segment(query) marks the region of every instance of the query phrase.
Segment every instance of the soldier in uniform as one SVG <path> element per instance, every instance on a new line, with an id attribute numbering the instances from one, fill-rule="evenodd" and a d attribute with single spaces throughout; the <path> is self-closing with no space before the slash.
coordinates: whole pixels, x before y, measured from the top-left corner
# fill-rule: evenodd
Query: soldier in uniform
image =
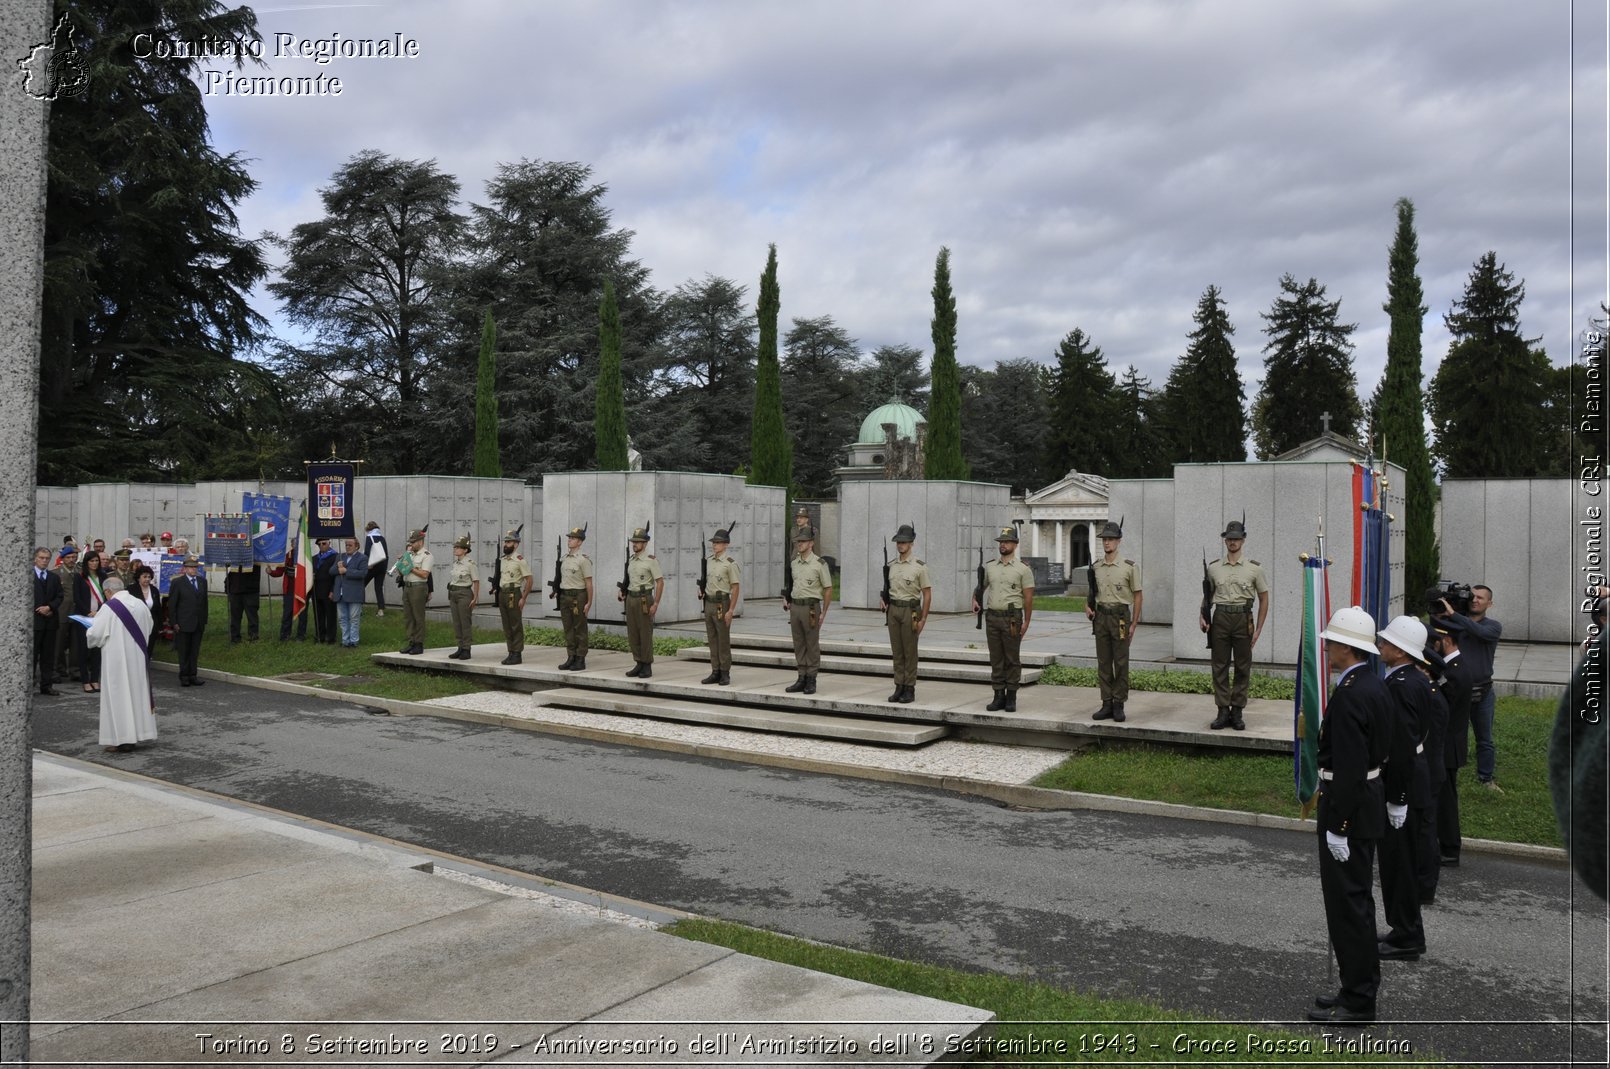
<path id="1" fill-rule="evenodd" d="M 705 564 L 706 584 L 702 593 L 704 618 L 711 661 L 711 672 L 699 682 L 703 684 L 730 685 L 731 656 L 730 643 L 730 628 L 740 596 L 741 568 L 738 562 L 726 553 L 730 543 L 730 530 L 722 529 L 715 532 L 710 539 L 712 551 Z"/>
<path id="2" fill-rule="evenodd" d="M 508 665 L 521 664 L 525 637 L 523 619 L 523 611 L 533 584 L 533 575 L 528 564 L 518 551 L 524 524 L 506 532 L 503 539 L 502 554 L 495 564 L 493 585 L 508 652 L 501 664 Z"/>
<path id="3" fill-rule="evenodd" d="M 1032 619 L 1034 587 L 1033 571 L 1014 556 L 1020 540 L 1014 527 L 1004 527 L 997 533 L 998 559 L 985 564 L 984 597 L 985 628 L 990 658 L 993 699 L 986 710 L 1016 712 L 1016 694 L 1021 682 L 1021 641 Z M 975 597 L 972 608 L 976 613 L 981 607 Z"/>
<path id="4" fill-rule="evenodd" d="M 793 585 L 791 589 L 790 627 L 798 677 L 795 683 L 785 688 L 787 692 L 812 694 L 816 692 L 820 655 L 819 647 L 820 635 L 832 598 L 832 577 L 826 561 L 814 554 L 814 530 L 808 526 L 796 527 L 793 536 L 797 554 L 792 562 Z"/>
<path id="5" fill-rule="evenodd" d="M 588 619 L 592 606 L 594 592 L 592 562 L 581 550 L 586 534 L 585 528 L 577 527 L 567 533 L 568 552 L 561 560 L 560 576 L 559 607 L 568 656 L 566 661 L 559 666 L 560 671 L 585 671 L 588 648 Z"/>
<path id="6" fill-rule="evenodd" d="M 402 582 L 406 640 L 407 644 L 400 652 L 414 655 L 423 654 L 426 631 L 426 607 L 429 596 L 430 573 L 434 566 L 433 556 L 425 546 L 425 531 L 416 529 L 409 534 L 406 558 L 400 558 L 396 569 Z"/>
<path id="7" fill-rule="evenodd" d="M 472 545 L 471 535 L 467 532 L 453 543 L 454 558 L 450 568 L 447 588 L 450 612 L 457 648 L 448 658 L 467 660 L 471 657 L 473 610 L 479 599 L 479 576 L 476 564 L 471 555 Z"/>
<path id="8" fill-rule="evenodd" d="M 1335 953 L 1341 986 L 1337 992 L 1318 994 L 1306 1016 L 1315 1022 L 1360 1023 L 1374 1021 L 1380 975 L 1372 873 L 1373 854 L 1387 824 L 1381 770 L 1390 745 L 1391 701 L 1380 679 L 1370 668 L 1366 657 L 1375 651 L 1375 625 L 1370 615 L 1357 606 L 1337 609 L 1322 635 L 1331 672 L 1340 672 L 1320 728 L 1317 757 L 1320 779 L 1317 816 L 1320 879 L 1329 939 Z"/>
<path id="9" fill-rule="evenodd" d="M 1458 867 L 1462 843 L 1456 772 L 1468 762 L 1471 708 L 1473 687 L 1471 675 L 1461 656 L 1460 639 L 1463 628 L 1452 616 L 1431 618 L 1431 650 L 1440 660 L 1440 679 L 1436 687 L 1447 708 L 1447 717 L 1442 756 L 1444 771 L 1438 794 L 1436 813 L 1439 866 Z"/>
<path id="10" fill-rule="evenodd" d="M 77 548 L 69 541 L 61 549 L 55 571 L 67 596 L 66 601 L 71 603 L 78 571 Z M 73 631 L 77 628 L 64 624 L 57 628 L 54 650 L 54 677 L 59 680 L 66 680 L 69 675 L 69 663 L 68 652 L 73 643 Z"/>
<path id="11" fill-rule="evenodd" d="M 1427 634 L 1424 625 L 1412 617 L 1399 616 L 1378 634 L 1380 658 L 1386 670 L 1385 688 L 1391 700 L 1391 739 L 1383 775 L 1387 824 L 1379 849 L 1379 866 L 1384 914 L 1390 930 L 1377 947 L 1380 959 L 1417 960 L 1425 950 L 1416 855 L 1421 823 L 1429 816 L 1430 786 L 1424 743 L 1440 710 L 1429 682 L 1415 665 L 1422 659 Z"/>
<path id="12" fill-rule="evenodd" d="M 618 600 L 624 600 L 627 632 L 635 667 L 626 673 L 627 677 L 648 678 L 652 677 L 654 620 L 664 591 L 663 570 L 656 559 L 646 551 L 650 535 L 645 527 L 634 530 L 629 540 L 631 552 L 626 565 L 626 591 L 618 594 Z"/>
<path id="13" fill-rule="evenodd" d="M 925 563 L 913 556 L 914 530 L 911 525 L 902 525 L 892 540 L 898 546 L 898 558 L 889 564 L 888 592 L 889 600 L 885 606 L 892 653 L 895 690 L 887 700 L 894 703 L 914 702 L 918 660 L 918 637 L 923 629 L 930 610 L 932 595 L 930 576 Z"/>
<path id="14" fill-rule="evenodd" d="M 1122 527 L 1109 520 L 1100 534 L 1104 551 L 1103 558 L 1091 564 L 1096 590 L 1096 604 L 1086 606 L 1086 616 L 1093 621 L 1102 705 L 1092 718 L 1120 723 L 1126 720 L 1125 708 L 1129 687 L 1129 647 L 1140 619 L 1143 598 L 1140 571 L 1134 560 L 1118 558 L 1119 545 L 1123 536 Z"/>
<path id="15" fill-rule="evenodd" d="M 1199 627 L 1209 635 L 1213 685 L 1218 713 L 1209 728 L 1219 730 L 1229 727 L 1239 731 L 1245 729 L 1243 714 L 1247 701 L 1253 648 L 1260 635 L 1268 614 L 1269 599 L 1267 578 L 1260 562 L 1243 558 L 1242 551 L 1246 534 L 1243 522 L 1231 520 L 1222 535 L 1227 553 L 1207 566 L 1208 579 L 1213 587 L 1211 618 L 1199 617 Z M 1256 625 L 1251 621 L 1254 600 L 1257 606 Z M 1234 682 L 1229 678 L 1232 659 L 1235 672 Z"/>

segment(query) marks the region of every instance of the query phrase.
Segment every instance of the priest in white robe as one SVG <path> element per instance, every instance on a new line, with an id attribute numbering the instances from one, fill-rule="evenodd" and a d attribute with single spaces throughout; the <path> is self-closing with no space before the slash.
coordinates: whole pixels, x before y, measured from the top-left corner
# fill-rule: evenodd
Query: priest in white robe
<path id="1" fill-rule="evenodd" d="M 114 578 L 105 582 L 106 601 L 97 612 L 86 636 L 87 646 L 101 650 L 100 741 L 105 748 L 125 751 L 134 749 L 136 744 L 155 740 L 157 733 L 149 667 L 149 640 L 153 624 L 151 612 L 140 598 L 124 590 L 120 581 Z"/>

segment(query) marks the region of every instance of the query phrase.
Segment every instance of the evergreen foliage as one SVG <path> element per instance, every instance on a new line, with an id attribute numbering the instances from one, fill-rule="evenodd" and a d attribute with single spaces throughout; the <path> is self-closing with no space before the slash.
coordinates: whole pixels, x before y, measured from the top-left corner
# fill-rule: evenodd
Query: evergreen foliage
<path id="1" fill-rule="evenodd" d="M 863 414 L 893 400 L 922 411 L 928 406 L 930 377 L 923 367 L 923 354 L 921 350 L 905 344 L 883 345 L 870 353 L 870 364 L 859 372 L 858 405 Z"/>
<path id="2" fill-rule="evenodd" d="M 1051 435 L 1047 441 L 1045 463 L 1055 479 L 1075 470 L 1108 478 L 1114 469 L 1114 451 L 1110 428 L 1114 412 L 1114 379 L 1107 366 L 1101 349 L 1093 345 L 1081 328 L 1074 328 L 1060 342 L 1052 378 L 1050 401 Z"/>
<path id="3" fill-rule="evenodd" d="M 1338 319 L 1340 300 L 1325 301 L 1326 288 L 1312 278 L 1300 286 L 1289 273 L 1281 277 L 1281 295 L 1276 298 L 1269 313 L 1262 314 L 1269 342 L 1265 345 L 1264 380 L 1254 403 L 1253 428 L 1259 458 L 1268 460 L 1323 433 L 1322 413 L 1330 412 L 1330 431 L 1345 438 L 1358 436 L 1362 414 L 1352 362 L 1352 334 L 1357 324 L 1341 324 Z"/>
<path id="4" fill-rule="evenodd" d="M 682 284 L 664 302 L 660 313 L 664 328 L 663 351 L 652 376 L 644 382 L 639 398 L 629 398 L 628 410 L 637 445 L 658 469 L 731 473 L 743 460 L 751 446 L 752 393 L 755 387 L 755 314 L 745 306 L 745 288 L 729 279 L 709 276 Z"/>
<path id="5" fill-rule="evenodd" d="M 1563 473 L 1565 457 L 1558 455 L 1559 436 L 1552 431 L 1557 418 L 1548 412 L 1554 373 L 1546 355 L 1521 334 L 1519 312 L 1526 291 L 1490 250 L 1475 263 L 1463 294 L 1443 320 L 1451 337 L 1448 351 L 1432 381 L 1428 397 L 1436 439 L 1435 450 L 1447 478 L 1511 478 Z"/>
<path id="6" fill-rule="evenodd" d="M 957 318 L 956 304 L 951 286 L 948 247 L 942 247 L 937 256 L 932 294 L 934 310 L 931 326 L 933 349 L 930 408 L 928 420 L 924 473 L 929 480 L 966 480 L 972 476 L 962 450 L 960 379 L 955 347 Z"/>
<path id="7" fill-rule="evenodd" d="M 961 401 L 962 423 L 974 479 L 1012 486 L 1014 494 L 1037 490 L 1062 475 L 1047 468 L 1043 451 L 1025 444 L 1046 441 L 1051 435 L 1050 401 L 1051 371 L 1032 358 L 1002 360 L 992 370 L 968 366 L 961 368 Z"/>
<path id="8" fill-rule="evenodd" d="M 778 346 L 778 322 L 780 302 L 776 248 L 774 244 L 769 246 L 767 262 L 760 280 L 757 317 L 758 337 L 755 399 L 752 422 L 750 461 L 748 479 L 751 484 L 784 487 L 790 500 L 793 477 L 793 444 L 786 427 L 783 407 Z"/>
<path id="9" fill-rule="evenodd" d="M 1108 478 L 1146 478 L 1165 477 L 1172 473 L 1166 436 L 1161 432 L 1158 400 L 1148 380 L 1140 375 L 1135 367 L 1129 365 L 1115 387 L 1112 397 L 1112 418 L 1105 434 L 1111 441 L 1111 457 Z"/>
<path id="10" fill-rule="evenodd" d="M 464 219 L 454 210 L 460 185 L 430 162 L 404 161 L 370 150 L 352 157 L 320 192 L 325 216 L 296 226 L 287 238 L 269 237 L 288 257 L 280 278 L 267 287 L 281 302 L 288 320 L 316 336 L 308 346 L 286 347 L 279 359 L 291 380 L 300 382 L 304 434 L 316 444 L 329 427 L 359 428 L 369 436 L 345 448 L 370 459 L 375 473 L 430 471 L 418 426 L 426 408 L 425 373 L 443 352 L 449 324 L 443 307 L 463 241 Z M 346 413 L 333 423 L 326 421 L 332 413 Z M 325 420 L 306 420 L 308 414 L 326 416 Z"/>
<path id="11" fill-rule="evenodd" d="M 486 478 L 500 478 L 502 473 L 498 445 L 498 408 L 496 384 L 496 327 L 489 309 L 483 323 L 477 375 L 474 476 Z"/>
<path id="12" fill-rule="evenodd" d="M 811 498 L 832 496 L 836 484 L 834 471 L 844 460 L 844 445 L 858 438 L 859 423 L 866 413 L 857 411 L 856 373 L 859 357 L 857 342 L 829 316 L 796 320 L 784 339 L 782 379 L 790 401 L 786 423 L 793 438 L 794 484 L 802 495 Z"/>
<path id="13" fill-rule="evenodd" d="M 612 281 L 605 279 L 598 315 L 599 360 L 596 381 L 594 432 L 596 447 L 595 469 L 602 471 L 629 471 L 629 463 L 621 364 L 621 324 Z"/>
<path id="14" fill-rule="evenodd" d="M 1386 367 L 1371 406 L 1371 439 L 1386 458 L 1406 469 L 1405 512 L 1404 591 L 1414 597 L 1437 582 L 1439 571 L 1434 512 L 1436 489 L 1424 427 L 1425 404 L 1422 389 L 1422 325 L 1427 308 L 1423 303 L 1423 288 L 1418 273 L 1417 235 L 1414 223 L 1414 205 L 1405 197 L 1396 202 L 1397 228 L 1389 250 L 1386 311 L 1389 317 Z"/>
<path id="15" fill-rule="evenodd" d="M 1209 285 L 1202 295 L 1192 318 L 1196 325 L 1190 335 L 1186 352 L 1173 364 L 1160 401 L 1160 427 L 1168 441 L 1169 461 L 1182 463 L 1243 462 L 1246 458 L 1247 421 L 1244 407 L 1245 395 L 1231 338 L 1234 333 L 1221 292 L 1215 285 Z"/>
<path id="16" fill-rule="evenodd" d="M 39 482 L 64 484 L 130 478 L 178 480 L 249 476 L 284 464 L 278 440 L 281 395 L 276 382 L 261 367 L 240 359 L 259 347 L 265 323 L 250 307 L 247 295 L 266 271 L 258 244 L 239 235 L 235 206 L 256 188 L 242 157 L 214 150 L 198 78 L 202 58 L 137 58 L 128 44 L 134 32 L 183 28 L 183 36 L 260 41 L 254 11 L 209 0 L 146 0 L 138 5 L 111 0 L 57 0 L 51 25 L 67 14 L 89 78 L 83 95 L 64 99 L 50 109 L 39 395 L 41 433 L 37 465 Z M 6 92 L 21 93 L 13 77 Z"/>

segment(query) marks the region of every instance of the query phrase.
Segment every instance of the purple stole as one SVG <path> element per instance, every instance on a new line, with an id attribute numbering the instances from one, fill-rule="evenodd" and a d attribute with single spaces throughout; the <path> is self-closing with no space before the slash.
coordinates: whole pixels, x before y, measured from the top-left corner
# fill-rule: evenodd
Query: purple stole
<path id="1" fill-rule="evenodd" d="M 150 678 L 150 651 L 147 640 L 127 608 L 114 599 L 105 602 L 105 606 L 111 610 L 123 623 L 145 657 L 148 680 L 148 690 L 151 706 L 154 710 L 154 687 Z"/>

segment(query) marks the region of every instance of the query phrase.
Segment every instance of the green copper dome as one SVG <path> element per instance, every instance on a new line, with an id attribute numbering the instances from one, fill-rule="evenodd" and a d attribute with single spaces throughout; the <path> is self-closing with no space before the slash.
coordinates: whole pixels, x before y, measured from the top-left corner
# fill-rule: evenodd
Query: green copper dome
<path id="1" fill-rule="evenodd" d="M 857 444 L 881 444 L 885 440 L 882 425 L 886 423 L 895 424 L 896 437 L 916 441 L 916 426 L 925 421 L 921 413 L 905 404 L 892 401 L 879 407 L 869 414 L 862 423 Z"/>

